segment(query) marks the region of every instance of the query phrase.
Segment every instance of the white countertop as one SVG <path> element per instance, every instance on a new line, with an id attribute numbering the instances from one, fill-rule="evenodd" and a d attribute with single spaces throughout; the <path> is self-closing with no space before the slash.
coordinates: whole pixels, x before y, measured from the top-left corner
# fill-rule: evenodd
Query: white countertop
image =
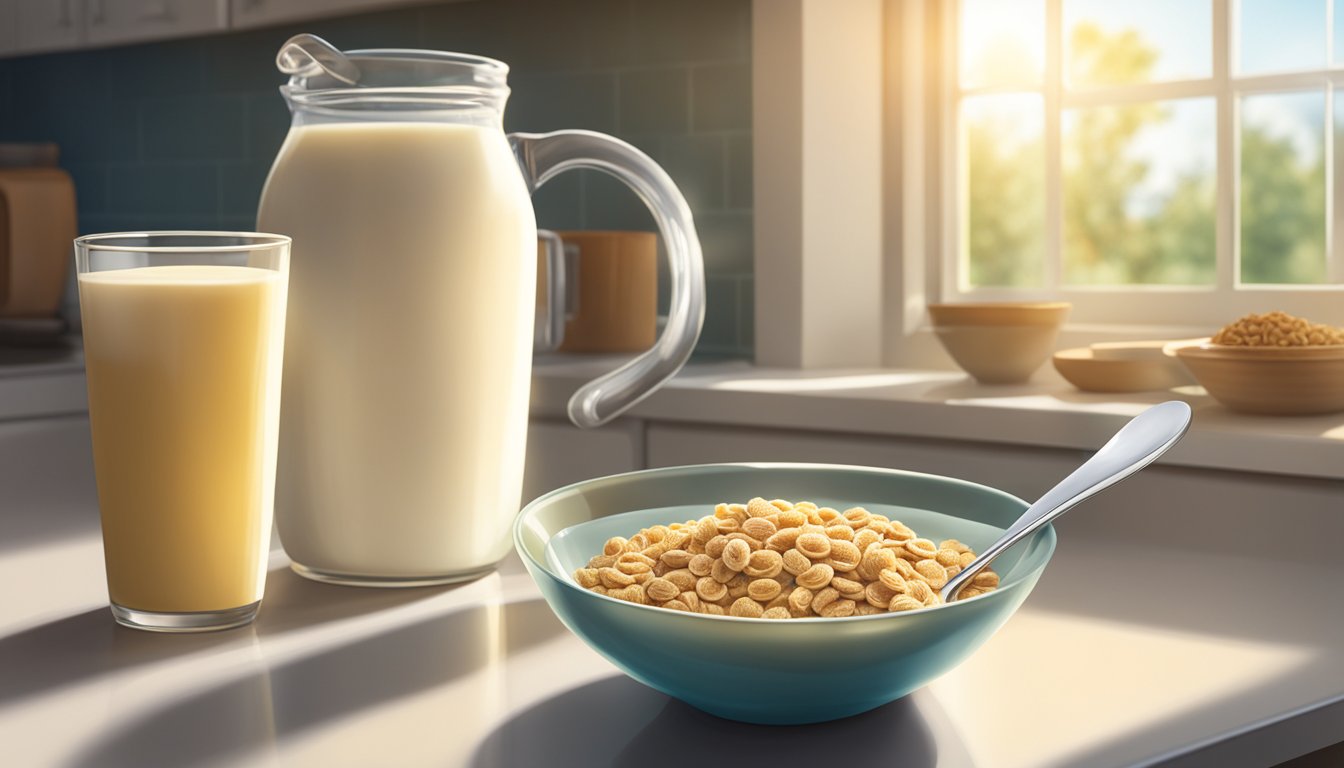
<path id="1" fill-rule="evenodd" d="M 1035 593 L 999 633 L 962 666 L 915 694 L 871 713 L 831 724 L 786 729 L 744 726 L 703 715 L 624 677 L 558 623 L 515 558 L 479 581 L 451 588 L 365 590 L 310 583 L 288 571 L 283 553 L 275 552 L 260 618 L 249 628 L 198 636 L 157 636 L 115 626 L 107 609 L 85 419 L 74 416 L 0 425 L 0 441 L 25 447 L 0 465 L 0 578 L 6 605 L 0 616 L 0 745 L 6 764 L 27 766 L 218 765 L 656 766 L 689 764 L 682 747 L 707 743 L 693 765 L 827 765 L 847 759 L 944 768 L 1026 768 L 1154 765 L 1265 766 L 1344 739 L 1344 616 L 1337 594 L 1344 565 L 1231 558 L 1139 539 L 1090 536 L 1086 526 L 1061 530 L 1061 544 Z"/>

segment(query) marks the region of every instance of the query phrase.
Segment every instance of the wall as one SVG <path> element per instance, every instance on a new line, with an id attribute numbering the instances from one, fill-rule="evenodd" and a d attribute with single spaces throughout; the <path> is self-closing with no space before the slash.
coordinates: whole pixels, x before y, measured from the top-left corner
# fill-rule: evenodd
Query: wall
<path id="1" fill-rule="evenodd" d="M 702 240 L 707 266 L 708 311 L 700 355 L 750 356 L 752 303 L 750 0 L 478 0 L 430 5 L 252 31 L 137 46 L 0 60 L 0 141 L 57 141 L 77 185 L 82 232 L 154 228 L 251 229 L 263 180 L 289 125 L 288 113 L 277 89 L 283 80 L 272 63 L 280 42 L 298 31 L 315 32 L 339 47 L 415 47 L 473 52 L 509 62 L 513 94 L 504 120 L 507 131 L 582 128 L 611 133 L 634 143 L 664 165 L 689 199 Z M 637 200 L 611 178 L 587 172 L 562 176 L 537 193 L 538 225 L 553 228 L 653 229 L 652 221 Z"/>

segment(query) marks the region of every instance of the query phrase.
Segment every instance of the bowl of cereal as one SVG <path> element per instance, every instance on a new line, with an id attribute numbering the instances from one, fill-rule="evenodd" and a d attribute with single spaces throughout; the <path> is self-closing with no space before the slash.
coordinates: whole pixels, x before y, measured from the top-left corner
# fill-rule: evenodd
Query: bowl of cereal
<path id="1" fill-rule="evenodd" d="M 1261 315 L 1248 315 L 1225 327 L 1211 338 L 1168 344 L 1166 352 L 1180 360 L 1210 396 L 1232 411 L 1268 415 L 1306 415 L 1344 412 L 1344 330 L 1315 323 L 1280 312 L 1272 312 Z"/>
<path id="2" fill-rule="evenodd" d="M 980 574 L 958 601 L 940 605 L 937 588 L 1020 517 L 1027 503 L 1002 491 L 952 478 L 888 469 L 814 464 L 723 464 L 656 469 L 588 480 L 549 493 L 526 505 L 515 523 L 515 546 L 551 608 L 568 628 L 632 678 L 709 713 L 729 719 L 762 724 L 798 724 L 832 720 L 868 711 L 912 692 L 962 662 L 1004 624 L 1031 591 L 1054 550 L 1055 534 L 1048 525 L 994 561 L 997 573 Z"/>

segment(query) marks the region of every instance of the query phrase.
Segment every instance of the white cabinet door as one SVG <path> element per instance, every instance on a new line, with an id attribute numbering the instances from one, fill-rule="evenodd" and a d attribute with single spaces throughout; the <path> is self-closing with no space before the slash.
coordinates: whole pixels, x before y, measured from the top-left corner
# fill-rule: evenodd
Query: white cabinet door
<path id="1" fill-rule="evenodd" d="M 34 53 L 79 47 L 84 41 L 84 0 L 12 0 L 14 7 L 14 51 L 22 53 Z"/>
<path id="2" fill-rule="evenodd" d="M 285 22 L 328 17 L 390 7 L 412 5 L 426 0 L 229 0 L 231 8 L 231 23 L 234 28 L 256 27 Z"/>
<path id="3" fill-rule="evenodd" d="M 95 45 L 116 44 L 186 36 L 227 29 L 227 0 L 87 0 L 87 42 Z"/>
<path id="4" fill-rule="evenodd" d="M 643 424 L 634 420 L 619 420 L 598 429 L 581 429 L 567 422 L 534 419 L 529 426 L 523 500 L 524 504 L 545 493 L 577 481 L 643 468 Z"/>

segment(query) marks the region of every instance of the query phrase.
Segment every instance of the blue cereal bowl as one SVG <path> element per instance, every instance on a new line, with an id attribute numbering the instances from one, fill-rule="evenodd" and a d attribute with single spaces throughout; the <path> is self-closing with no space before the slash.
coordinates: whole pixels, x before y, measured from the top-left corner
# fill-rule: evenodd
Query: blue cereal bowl
<path id="1" fill-rule="evenodd" d="M 759 724 L 800 724 L 833 720 L 865 712 L 900 698 L 935 679 L 969 656 L 1004 624 L 1031 591 L 1055 549 L 1055 533 L 1049 525 L 995 560 L 1000 589 L 947 605 L 906 612 L 851 617 L 771 620 L 692 614 L 625 602 L 582 589 L 569 575 L 597 553 L 610 535 L 630 536 L 641 528 L 702 517 L 718 502 L 743 502 L 756 496 L 814 502 L 839 509 L 860 506 L 903 522 L 929 539 L 956 538 L 983 552 L 1028 506 L 1018 498 L 986 486 L 928 474 L 867 467 L 812 464 L 717 464 L 649 470 L 579 482 L 542 496 L 523 508 L 515 524 L 515 545 L 550 607 L 568 628 L 633 679 L 718 717 Z"/>

